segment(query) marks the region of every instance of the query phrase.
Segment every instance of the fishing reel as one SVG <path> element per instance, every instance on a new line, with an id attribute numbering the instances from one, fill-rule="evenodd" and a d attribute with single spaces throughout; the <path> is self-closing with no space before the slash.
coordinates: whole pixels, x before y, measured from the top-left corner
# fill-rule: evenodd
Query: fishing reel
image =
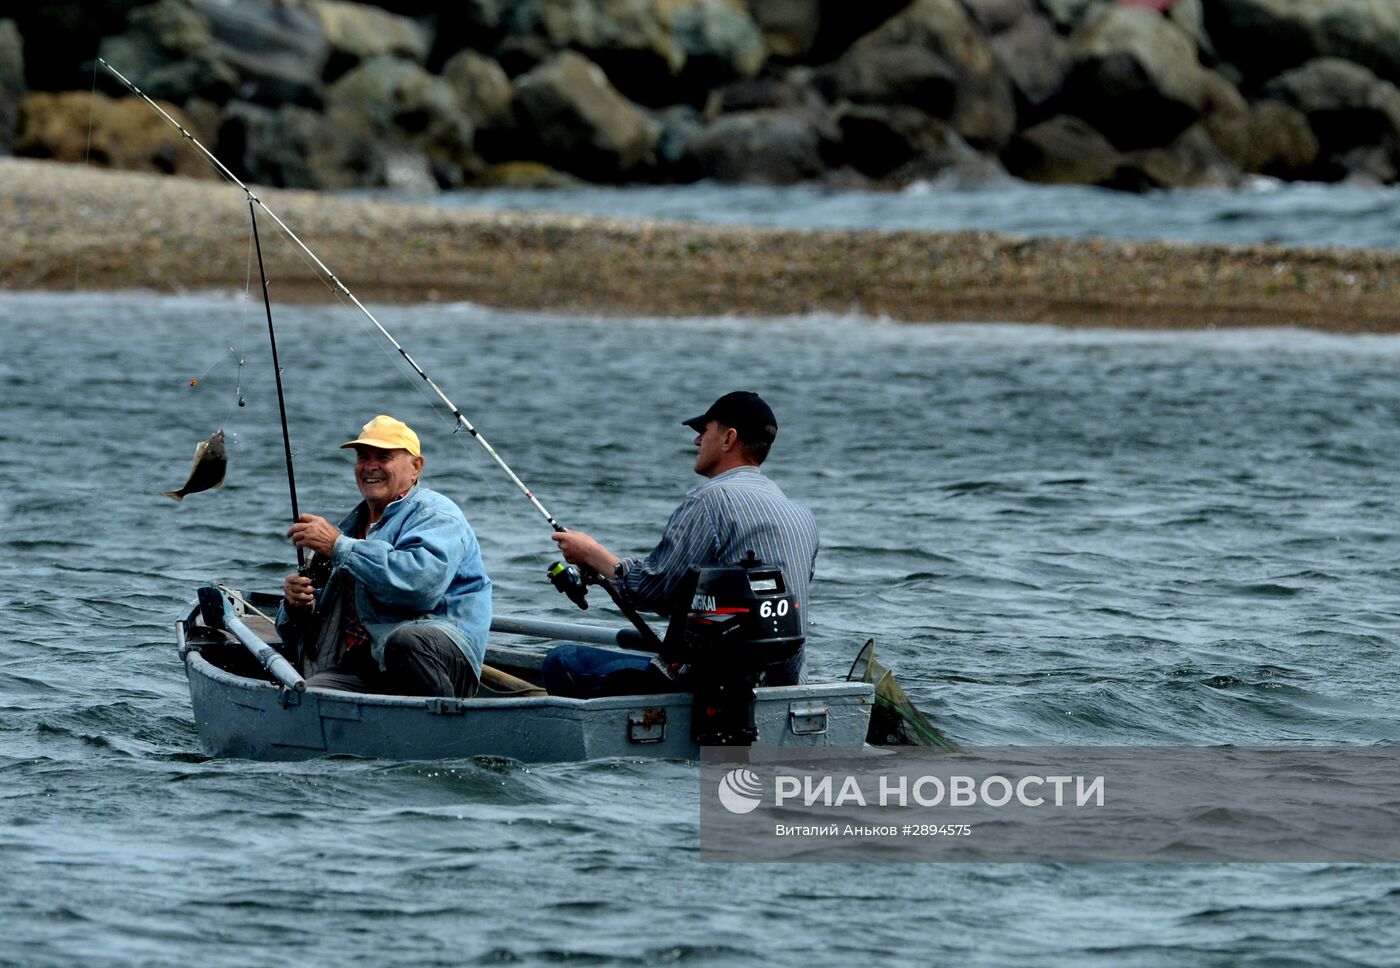
<path id="1" fill-rule="evenodd" d="M 575 565 L 562 562 L 553 563 L 547 570 L 547 576 L 557 591 L 565 595 L 581 609 L 588 610 L 587 585 L 581 570 Z"/>

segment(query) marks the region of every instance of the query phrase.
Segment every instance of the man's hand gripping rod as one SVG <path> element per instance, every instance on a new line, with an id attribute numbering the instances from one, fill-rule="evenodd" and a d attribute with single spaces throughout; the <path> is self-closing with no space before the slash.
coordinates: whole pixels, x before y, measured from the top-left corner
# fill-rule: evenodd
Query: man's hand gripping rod
<path id="1" fill-rule="evenodd" d="M 662 650 L 662 641 L 631 605 L 626 602 L 615 582 L 607 578 L 588 565 L 567 565 L 561 561 L 549 567 L 547 574 L 554 587 L 582 609 L 587 609 L 587 584 L 596 584 L 604 588 L 616 606 L 633 624 L 642 636 L 646 650 L 658 652 Z M 556 531 L 561 532 L 568 530 L 556 525 Z"/>

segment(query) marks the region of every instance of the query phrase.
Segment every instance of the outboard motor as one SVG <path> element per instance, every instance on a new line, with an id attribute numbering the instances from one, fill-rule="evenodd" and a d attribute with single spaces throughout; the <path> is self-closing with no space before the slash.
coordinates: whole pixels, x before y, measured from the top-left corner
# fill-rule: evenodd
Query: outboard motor
<path id="1" fill-rule="evenodd" d="M 739 564 L 691 568 L 692 592 L 688 610 L 675 614 L 668 630 L 662 655 L 666 662 L 687 667 L 687 683 L 693 691 L 692 736 L 701 746 L 751 746 L 758 736 L 755 720 L 756 688 L 766 668 L 793 657 L 804 643 L 798 604 L 790 593 L 781 568 L 758 561 L 751 551 Z"/>

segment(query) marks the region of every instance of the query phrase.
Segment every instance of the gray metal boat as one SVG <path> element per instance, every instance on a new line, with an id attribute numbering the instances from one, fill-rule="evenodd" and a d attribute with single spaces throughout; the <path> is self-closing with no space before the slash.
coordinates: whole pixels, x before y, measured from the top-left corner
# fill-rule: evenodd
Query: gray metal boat
<path id="1" fill-rule="evenodd" d="M 493 640 L 506 635 L 520 642 L 517 647 L 491 646 L 486 661 L 495 672 L 484 677 L 481 693 L 469 700 L 361 694 L 281 684 L 263 666 L 278 659 L 268 654 L 262 664 L 229 632 L 205 621 L 198 602 L 176 624 L 176 633 L 190 686 L 193 711 L 202 746 L 209 755 L 264 760 L 294 760 L 333 754 L 395 759 L 431 759 L 492 755 L 531 763 L 627 757 L 698 759 L 700 748 L 691 735 L 692 696 L 688 693 L 627 696 L 583 700 L 546 695 L 537 685 L 539 666 L 550 639 L 620 645 L 627 632 L 580 624 L 500 618 L 492 623 Z M 865 742 L 873 701 L 873 686 L 866 682 L 842 681 L 756 689 L 757 746 L 786 748 L 859 747 Z M 231 605 L 245 634 L 249 630 L 263 643 L 276 643 L 276 633 L 265 613 L 276 608 L 277 595 L 232 595 Z"/>

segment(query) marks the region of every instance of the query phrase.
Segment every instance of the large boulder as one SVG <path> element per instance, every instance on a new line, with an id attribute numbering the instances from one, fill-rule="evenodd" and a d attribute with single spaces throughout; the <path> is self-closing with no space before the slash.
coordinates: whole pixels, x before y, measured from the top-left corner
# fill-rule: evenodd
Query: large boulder
<path id="1" fill-rule="evenodd" d="M 1001 154 L 1001 160 L 1010 174 L 1028 181 L 1045 184 L 1117 185 L 1120 181 L 1120 170 L 1126 162 L 1125 156 L 1102 135 L 1081 118 L 1060 114 L 1016 134 Z"/>
<path id="2" fill-rule="evenodd" d="M 909 0 L 777 0 L 745 0 L 748 11 L 763 33 L 769 54 L 777 60 L 787 63 L 825 64 L 846 50 L 853 40 L 863 36 L 908 6 Z"/>
<path id="3" fill-rule="evenodd" d="M 1230 81 L 1217 72 L 1207 71 L 1201 123 L 1212 140 L 1231 161 L 1242 169 L 1248 170 L 1253 136 L 1250 105 Z"/>
<path id="4" fill-rule="evenodd" d="M 1400 163 L 1392 146 L 1361 146 L 1333 157 L 1331 160 L 1344 183 L 1372 187 L 1392 185 L 1400 180 Z"/>
<path id="5" fill-rule="evenodd" d="M 1166 12 L 1169 19 L 1191 37 L 1203 62 L 1207 64 L 1215 64 L 1220 58 L 1206 27 L 1203 0 L 1174 0 Z"/>
<path id="6" fill-rule="evenodd" d="M 0 20 L 0 155 L 10 154 L 18 128 L 20 107 L 26 92 L 22 40 L 13 20 Z"/>
<path id="7" fill-rule="evenodd" d="M 355 134 L 339 126 L 319 112 L 292 104 L 273 109 L 235 100 L 224 107 L 218 138 L 219 156 L 246 180 L 279 187 L 313 189 L 345 189 L 388 182 L 390 178 L 368 137 Z"/>
<path id="8" fill-rule="evenodd" d="M 675 36 L 673 18 L 675 3 L 670 0 L 521 0 L 509 13 L 506 23 L 507 33 L 496 53 L 508 73 L 516 77 L 561 52 L 574 50 L 602 68 L 612 85 L 638 103 L 661 106 L 671 101 L 686 55 Z"/>
<path id="9" fill-rule="evenodd" d="M 1203 124 L 1195 124 L 1168 145 L 1141 150 L 1130 154 L 1126 169 L 1140 173 L 1142 184 L 1154 188 L 1235 187 L 1242 181 L 1242 171 L 1221 150 Z"/>
<path id="10" fill-rule="evenodd" d="M 405 11 L 429 25 L 434 36 L 434 43 L 426 65 L 430 71 L 438 72 L 447 61 L 463 49 L 471 49 L 486 53 L 494 52 L 506 35 L 510 13 L 518 0 L 455 0 L 449 4 L 438 1 L 426 4 L 427 8 Z"/>
<path id="11" fill-rule="evenodd" d="M 963 181 L 980 181 L 1002 173 L 1000 167 L 967 144 L 945 121 L 932 117 L 917 109 L 903 106 L 845 105 L 837 112 L 836 122 L 841 134 L 841 160 L 862 174 L 893 187 L 954 175 Z"/>
<path id="12" fill-rule="evenodd" d="M 652 119 L 657 129 L 655 177 L 660 181 L 686 183 L 697 181 L 706 176 L 690 148 L 691 143 L 704 129 L 705 121 L 699 110 L 689 105 L 676 105 L 652 113 Z"/>
<path id="13" fill-rule="evenodd" d="M 236 4 L 222 0 L 193 0 L 195 6 L 207 20 L 221 57 L 239 76 L 238 96 L 242 99 L 275 107 L 291 102 L 317 108 L 322 100 L 322 76 L 330 54 L 329 42 L 316 16 L 304 7 L 276 0 L 239 0 Z"/>
<path id="14" fill-rule="evenodd" d="M 24 42 L 26 83 L 28 90 L 47 91 L 88 90 L 92 85 L 92 62 L 102 38 L 119 34 L 124 30 L 128 13 L 136 7 L 148 4 L 151 0 L 39 0 L 29 3 L 13 2 L 2 4 L 3 12 L 0 16 L 13 19 Z"/>
<path id="15" fill-rule="evenodd" d="M 453 92 L 460 110 L 471 122 L 475 130 L 474 148 L 489 161 L 503 161 L 518 157 L 521 153 L 515 116 L 515 90 L 504 70 L 495 60 L 472 50 L 463 50 L 454 55 L 443 67 L 442 76 Z"/>
<path id="16" fill-rule="evenodd" d="M 333 81 L 363 61 L 373 57 L 390 56 L 425 65 L 432 48 L 432 37 L 427 29 L 415 20 L 393 14 L 374 6 L 342 0 L 310 0 L 309 6 L 326 38 L 329 54 L 324 70 L 324 80 Z"/>
<path id="17" fill-rule="evenodd" d="M 512 123 L 514 90 L 509 78 L 499 63 L 473 50 L 463 50 L 446 62 L 441 73 L 456 97 L 459 108 L 477 129 L 505 127 Z"/>
<path id="18" fill-rule="evenodd" d="M 1279 101 L 1263 100 L 1250 106 L 1249 133 L 1246 152 L 1240 162 L 1243 170 L 1288 180 L 1304 179 L 1316 168 L 1322 148 L 1303 114 Z"/>
<path id="19" fill-rule="evenodd" d="M 870 104 L 904 104 L 947 119 L 963 139 L 980 148 L 998 149 L 1015 130 L 1016 112 L 1009 78 L 997 60 L 984 35 L 958 0 L 915 0 L 906 9 L 860 39 L 824 72 L 823 81 L 830 99 Z"/>
<path id="20" fill-rule="evenodd" d="M 656 131 L 639 109 L 620 94 L 600 68 L 577 53 L 563 52 L 516 80 L 517 111 L 523 126 L 530 132 L 544 160 L 555 167 L 592 181 L 604 182 L 619 181 L 652 164 Z"/>
<path id="21" fill-rule="evenodd" d="M 568 50 L 580 53 L 601 67 L 613 85 L 632 101 L 657 108 L 682 101 L 700 105 L 711 87 L 758 74 L 767 55 L 762 32 L 739 0 L 521 0 L 505 18 L 506 35 L 497 48 L 497 57 L 510 75 L 520 75 L 557 53 Z"/>
<path id="22" fill-rule="evenodd" d="M 749 13 L 761 31 L 769 53 L 780 60 L 791 61 L 803 60 L 810 54 L 816 42 L 821 25 L 821 5 L 819 0 L 746 0 Z"/>
<path id="23" fill-rule="evenodd" d="M 760 73 L 767 56 L 763 36 L 756 23 L 735 0 L 693 0 L 676 8 L 674 15 L 674 32 L 678 44 L 686 57 L 679 77 L 680 99 L 696 105 L 703 104 L 710 90 L 736 80 L 753 78 Z"/>
<path id="24" fill-rule="evenodd" d="M 1039 120 L 1045 108 L 1062 89 L 1072 64 L 1069 46 L 1046 15 L 1033 7 L 1031 0 L 964 0 L 976 21 L 988 35 L 991 48 L 998 62 L 1011 81 L 1020 118 L 1019 128 Z"/>
<path id="25" fill-rule="evenodd" d="M 1400 83 L 1400 3 L 1388 0 L 1215 0 L 1205 6 L 1206 26 L 1222 58 L 1234 64 L 1244 73 L 1247 88 L 1255 88 L 1279 73 L 1321 56 L 1348 59 L 1395 83 Z"/>
<path id="26" fill-rule="evenodd" d="M 1265 94 L 1303 113 L 1319 142 L 1322 157 L 1331 161 L 1320 169 L 1317 176 L 1328 179 L 1343 179 L 1354 171 L 1382 182 L 1394 181 L 1394 164 L 1400 160 L 1400 89 L 1357 64 L 1334 58 L 1317 58 L 1268 82 Z"/>
<path id="27" fill-rule="evenodd" d="M 975 21 L 987 34 L 992 35 L 1003 32 L 1011 28 L 1021 19 L 1032 12 L 1032 0 L 963 0 L 964 5 Z"/>
<path id="28" fill-rule="evenodd" d="M 1161 15 L 1135 8 L 1111 7 L 1101 8 L 1084 21 L 1071 38 L 1074 65 L 1065 86 L 1064 110 L 1082 117 L 1124 151 L 1169 144 L 1199 119 L 1205 107 L 1207 80 L 1190 37 Z"/>
<path id="29" fill-rule="evenodd" d="M 1037 4 L 1055 24 L 1060 31 L 1067 33 L 1071 32 L 1097 8 L 1105 6 L 1108 0 L 1036 0 Z"/>
<path id="30" fill-rule="evenodd" d="M 821 112 L 826 109 L 826 103 L 817 89 L 812 70 L 805 67 L 796 67 L 777 73 L 765 73 L 760 76 L 721 87 L 711 91 L 704 107 L 704 116 L 711 121 L 723 114 L 768 109 Z"/>
<path id="31" fill-rule="evenodd" d="M 413 187 L 435 184 L 450 188 L 462 185 L 484 167 L 474 148 L 472 123 L 461 113 L 454 90 L 443 78 L 431 75 L 414 63 L 386 56 L 368 59 L 332 85 L 326 95 L 328 119 L 350 135 L 361 138 L 373 152 L 365 174 L 368 183 Z"/>
<path id="32" fill-rule="evenodd" d="M 78 91 L 61 93 L 31 92 L 23 101 L 15 151 L 17 155 L 127 170 L 180 175 L 195 178 L 217 178 L 211 164 L 185 141 L 179 131 L 137 98 L 110 98 L 100 93 Z M 161 106 L 202 141 L 212 141 L 211 133 L 202 130 L 176 106 L 168 103 Z"/>
<path id="33" fill-rule="evenodd" d="M 771 109 L 725 115 L 698 132 L 690 141 L 689 150 L 703 176 L 722 181 L 767 184 L 793 184 L 821 176 L 827 169 L 826 154 L 828 143 L 818 122 L 805 113 L 788 113 Z"/>
<path id="34" fill-rule="evenodd" d="M 126 32 L 101 40 L 98 54 L 150 96 L 182 103 L 195 97 L 222 103 L 232 97 L 239 81 L 238 75 L 224 59 L 207 20 L 190 0 L 162 0 L 135 10 L 128 16 Z M 100 73 L 98 81 L 114 92 L 125 90 L 114 80 Z"/>
<path id="35" fill-rule="evenodd" d="M 1400 89 L 1357 64 L 1334 58 L 1318 58 L 1273 79 L 1265 88 L 1266 95 L 1294 107 L 1305 115 L 1325 150 L 1336 152 L 1400 136 Z"/>
<path id="36" fill-rule="evenodd" d="M 148 93 L 180 102 L 196 96 L 221 103 L 234 97 L 275 107 L 289 102 L 319 107 L 322 97 L 321 75 L 330 53 L 327 37 L 315 15 L 305 7 L 264 0 L 241 0 L 237 5 L 210 0 L 163 0 L 131 11 L 125 33 L 103 40 L 98 52 Z"/>

